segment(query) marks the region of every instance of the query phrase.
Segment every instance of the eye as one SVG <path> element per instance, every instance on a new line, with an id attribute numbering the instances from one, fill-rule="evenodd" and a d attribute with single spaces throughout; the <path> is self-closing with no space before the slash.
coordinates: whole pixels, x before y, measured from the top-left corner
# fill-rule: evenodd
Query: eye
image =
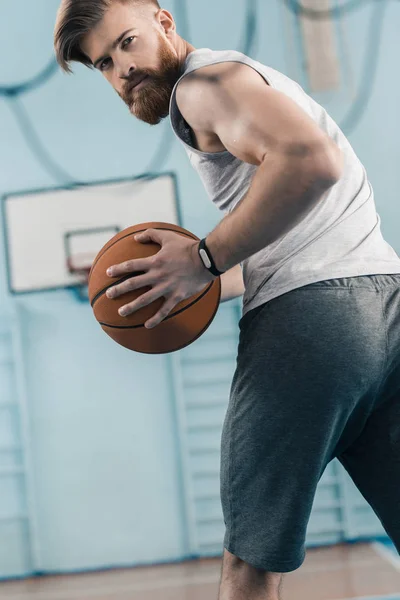
<path id="1" fill-rule="evenodd" d="M 123 41 L 122 46 L 121 44 L 122 49 L 124 49 L 128 46 L 129 46 L 131 42 L 135 39 L 135 36 L 130 36 Z"/>
<path id="2" fill-rule="evenodd" d="M 106 58 L 100 63 L 99 70 L 103 72 L 107 70 L 111 62 L 111 58 Z"/>

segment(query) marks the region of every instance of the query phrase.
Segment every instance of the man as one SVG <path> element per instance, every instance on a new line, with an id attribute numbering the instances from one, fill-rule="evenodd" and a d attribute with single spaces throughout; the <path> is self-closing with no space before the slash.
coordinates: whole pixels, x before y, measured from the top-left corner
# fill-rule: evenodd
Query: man
<path id="1" fill-rule="evenodd" d="M 338 457 L 376 512 L 396 546 L 400 550 L 400 291 L 400 258 L 382 237 L 373 194 L 364 169 L 344 135 L 326 112 L 294 82 L 277 71 L 236 52 L 196 49 L 178 35 L 173 17 L 154 0 L 62 0 L 55 31 L 55 47 L 59 64 L 68 71 L 73 60 L 99 69 L 137 118 L 154 125 L 169 115 L 174 132 L 183 144 L 211 199 L 226 215 L 200 245 L 169 232 L 148 231 L 138 238 L 144 243 L 153 240 L 162 245 L 158 255 L 149 259 L 128 261 L 109 270 L 110 277 L 142 272 L 109 290 L 110 298 L 147 285 L 152 289 L 121 310 L 124 316 L 162 296 L 166 298 L 162 309 L 145 326 L 156 326 L 182 300 L 204 288 L 215 277 L 222 274 L 223 300 L 244 294 L 237 365 L 222 437 L 221 462 L 221 494 L 226 530 L 220 600 L 277 600 L 283 575 L 302 566 L 306 530 L 318 481 L 331 459 Z"/>

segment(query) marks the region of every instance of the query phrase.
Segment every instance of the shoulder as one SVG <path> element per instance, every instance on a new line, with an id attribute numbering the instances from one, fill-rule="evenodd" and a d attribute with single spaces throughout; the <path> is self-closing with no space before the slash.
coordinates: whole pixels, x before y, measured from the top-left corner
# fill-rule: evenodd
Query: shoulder
<path id="1" fill-rule="evenodd" d="M 181 114 L 191 127 L 197 130 L 210 131 L 212 119 L 218 111 L 229 110 L 229 106 L 234 98 L 245 90 L 255 86 L 266 86 L 266 82 L 256 70 L 244 63 L 228 61 L 204 66 L 184 76 L 179 83 L 176 90 L 176 101 Z"/>

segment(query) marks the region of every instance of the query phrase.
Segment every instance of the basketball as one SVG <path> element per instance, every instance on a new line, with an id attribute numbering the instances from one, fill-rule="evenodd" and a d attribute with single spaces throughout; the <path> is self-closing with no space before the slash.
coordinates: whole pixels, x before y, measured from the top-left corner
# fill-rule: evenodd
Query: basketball
<path id="1" fill-rule="evenodd" d="M 159 222 L 149 222 L 127 228 L 115 235 L 101 250 L 96 257 L 89 273 L 88 288 L 89 298 L 95 317 L 107 335 L 120 345 L 133 351 L 149 354 L 158 354 L 174 352 L 191 344 L 205 332 L 213 320 L 219 307 L 221 292 L 221 283 L 219 277 L 212 281 L 200 292 L 178 304 L 164 320 L 153 329 L 147 330 L 144 325 L 162 306 L 165 300 L 163 297 L 125 317 L 119 316 L 118 309 L 131 302 L 151 288 L 147 286 L 127 293 L 115 299 L 108 298 L 106 293 L 109 288 L 127 279 L 128 276 L 111 278 L 106 274 L 107 268 L 129 260 L 149 257 L 157 253 L 161 247 L 155 243 L 141 243 L 134 240 L 135 235 L 149 229 L 161 229 L 175 232 L 179 235 L 186 236 L 199 241 L 197 236 L 177 225 Z M 129 278 L 139 274 L 134 272 Z"/>

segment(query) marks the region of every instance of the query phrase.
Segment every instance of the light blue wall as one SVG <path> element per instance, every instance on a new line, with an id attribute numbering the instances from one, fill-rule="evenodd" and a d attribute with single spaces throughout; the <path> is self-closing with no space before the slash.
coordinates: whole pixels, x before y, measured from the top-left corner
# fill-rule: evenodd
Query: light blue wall
<path id="1" fill-rule="evenodd" d="M 107 565 L 175 559 L 185 554 L 185 538 L 170 365 L 168 358 L 134 355 L 114 344 L 99 330 L 87 306 L 76 304 L 66 291 L 11 300 L 7 292 L 3 253 L 0 257 L 0 309 L 3 316 L 16 311 L 23 332 L 22 359 L 25 372 L 34 472 L 38 569 L 52 570 L 88 568 Z M 72 78 L 58 73 L 50 82 L 20 99 L 49 154 L 77 179 L 89 181 L 138 175 L 147 169 L 162 140 L 168 123 L 153 129 L 132 119 L 123 104 L 98 74 L 78 65 Z M 388 6 L 376 80 L 368 110 L 350 140 L 367 168 L 376 193 L 376 201 L 386 239 L 400 253 L 398 225 L 400 215 L 398 154 L 400 87 L 397 76 L 399 48 L 400 4 L 393 2 Z M 14 84 L 37 75 L 52 55 L 52 31 L 58 0 L 26 1 L 0 4 L 1 85 Z M 26 146 L 7 98 L 0 98 L 0 193 L 52 186 L 61 182 L 52 180 Z M 217 49 L 240 48 L 244 27 L 246 0 L 188 0 L 191 41 L 196 46 Z M 220 217 L 208 200 L 181 147 L 173 139 L 171 153 L 161 169 L 177 171 L 184 226 L 201 236 L 209 231 Z M 283 0 L 259 0 L 257 45 L 251 56 L 306 83 L 303 75 L 294 68 L 303 61 L 299 55 L 289 60 L 283 32 Z M 350 54 L 358 81 L 369 39 L 367 35 L 372 8 L 368 6 L 350 17 L 348 24 Z M 317 97 L 340 123 L 352 101 L 344 88 L 332 97 Z M 9 478 L 1 478 L 0 489 L 16 498 L 20 490 Z M 0 546 L 7 547 L 14 533 L 0 523 Z M 24 563 L 1 574 L 24 572 Z M 169 0 L 163 5 L 173 12 L 176 4 Z"/>

